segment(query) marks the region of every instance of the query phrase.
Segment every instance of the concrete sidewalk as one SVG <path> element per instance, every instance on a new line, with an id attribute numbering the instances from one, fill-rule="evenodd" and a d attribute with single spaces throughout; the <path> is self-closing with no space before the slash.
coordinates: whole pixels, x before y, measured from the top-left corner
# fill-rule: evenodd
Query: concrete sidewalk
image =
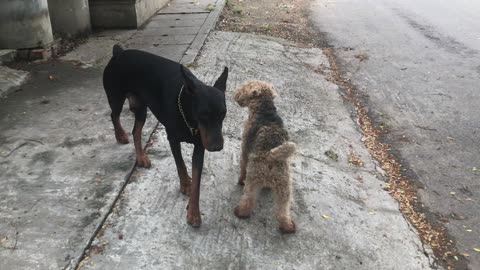
<path id="1" fill-rule="evenodd" d="M 136 171 L 81 264 L 83 269 L 409 269 L 430 269 L 432 262 L 420 241 L 398 210 L 398 205 L 382 187 L 381 175 L 361 141 L 361 136 L 344 105 L 336 86 L 326 81 L 324 76 L 318 73 L 319 67 L 327 73 L 329 63 L 321 50 L 300 48 L 280 40 L 245 34 L 217 32 L 210 36 L 197 63 L 195 73 L 207 83 L 213 83 L 225 64 L 230 67 L 227 95 L 228 114 L 224 123 L 225 149 L 218 153 L 207 153 L 200 201 L 203 221 L 201 229 L 193 229 L 185 222 L 187 198 L 179 193 L 175 167 L 163 128 L 155 133 L 152 146 L 148 152 L 152 162 L 152 169 Z M 296 234 L 283 236 L 279 233 L 273 213 L 272 197 L 268 190 L 263 191 L 253 216 L 247 220 L 238 220 L 232 212 L 239 200 L 242 188 L 236 184 L 239 170 L 239 153 L 242 124 L 248 112 L 232 102 L 232 92 L 239 84 L 248 79 L 259 79 L 273 82 L 278 92 L 277 104 L 292 137 L 299 147 L 293 165 L 294 202 L 292 207 L 298 230 Z M 193 147 L 184 144 L 185 156 L 190 155 Z M 329 150 L 339 156 L 337 161 L 325 154 Z M 355 156 L 357 162 L 349 162 Z"/>
<path id="2" fill-rule="evenodd" d="M 81 45 L 74 51 L 61 58 L 63 61 L 69 61 L 80 62 L 87 67 L 92 66 L 104 66 L 108 61 L 111 54 L 111 49 L 114 44 L 119 43 L 123 44 L 127 48 L 141 49 L 185 64 L 192 63 L 204 42 L 210 30 L 214 28 L 217 19 L 225 3 L 225 0 L 174 0 L 156 14 L 139 30 L 113 30 L 103 31 L 93 35 L 86 43 Z"/>
<path id="3" fill-rule="evenodd" d="M 174 60 L 189 63 L 193 60 L 209 31 L 213 27 L 224 1 L 191 1 L 177 0 L 154 16 L 141 30 L 113 30 L 96 33 L 74 51 L 54 61 L 24 65 L 25 72 L 15 73 L 31 77 L 27 84 L 21 85 L 20 80 L 14 82 L 15 92 L 0 101 L 0 210 L 0 269 L 72 269 L 76 266 L 84 251 L 103 223 L 133 170 L 135 158 L 132 144 L 122 146 L 115 143 L 108 104 L 103 90 L 101 78 L 103 67 L 110 58 L 113 44 L 122 43 L 129 48 L 141 48 Z M 158 122 L 149 116 L 143 134 L 145 143 Z M 131 114 L 125 106 L 122 119 L 126 128 L 130 130 L 133 125 Z M 10 84 L 12 77 L 0 69 Z"/>

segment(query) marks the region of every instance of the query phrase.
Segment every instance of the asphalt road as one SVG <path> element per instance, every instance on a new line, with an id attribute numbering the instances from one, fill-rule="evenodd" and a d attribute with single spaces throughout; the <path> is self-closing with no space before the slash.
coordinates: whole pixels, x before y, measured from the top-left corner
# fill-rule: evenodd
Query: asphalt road
<path id="1" fill-rule="evenodd" d="M 377 120 L 390 129 L 388 138 L 403 161 L 411 170 L 411 177 L 424 187 L 420 190 L 421 200 L 430 210 L 433 218 L 442 223 L 456 242 L 459 252 L 468 254 L 467 261 L 469 269 L 480 269 L 480 253 L 473 248 L 480 248 L 480 170 L 480 148 L 479 144 L 480 110 L 479 102 L 480 96 L 480 1 L 416 0 L 395 1 L 391 0 L 360 1 L 348 0 L 317 0 L 312 8 L 312 19 L 321 31 L 325 33 L 331 45 L 335 47 L 340 63 L 361 93 L 366 94 L 370 109 Z"/>

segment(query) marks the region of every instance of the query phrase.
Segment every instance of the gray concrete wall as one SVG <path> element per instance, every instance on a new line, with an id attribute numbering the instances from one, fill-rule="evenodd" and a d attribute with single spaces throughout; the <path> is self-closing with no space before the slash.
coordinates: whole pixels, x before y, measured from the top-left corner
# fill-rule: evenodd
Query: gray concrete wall
<path id="1" fill-rule="evenodd" d="M 48 0 L 48 5 L 53 32 L 58 33 L 65 34 L 73 36 L 90 32 L 91 28 L 89 5 L 89 0 Z"/>
<path id="2" fill-rule="evenodd" d="M 49 13 L 47 0 L 2 0 L 0 3 L 0 48 L 9 48 L 13 49 L 22 48 L 33 48 L 53 42 L 53 37 Z"/>
<path id="3" fill-rule="evenodd" d="M 169 0 L 137 0 L 135 5 L 136 9 L 136 11 L 137 27 L 138 27 L 145 23 L 148 19 L 169 2 Z"/>
<path id="4" fill-rule="evenodd" d="M 90 10 L 92 27 L 97 28 L 136 28 L 137 26 L 135 7 L 135 0 L 121 1 L 94 0 L 90 0 Z"/>
<path id="5" fill-rule="evenodd" d="M 97 28 L 138 28 L 156 12 L 170 1 L 168 0 L 90 0 L 90 10 L 92 27 Z"/>

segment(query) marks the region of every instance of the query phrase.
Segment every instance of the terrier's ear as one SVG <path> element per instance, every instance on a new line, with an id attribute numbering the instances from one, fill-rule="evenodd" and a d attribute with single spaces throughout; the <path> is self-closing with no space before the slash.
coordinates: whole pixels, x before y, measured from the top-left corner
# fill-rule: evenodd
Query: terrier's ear
<path id="1" fill-rule="evenodd" d="M 198 79 L 196 78 L 190 70 L 182 65 L 180 65 L 181 73 L 184 79 L 185 85 L 185 91 L 190 94 L 194 96 L 199 83 Z"/>
<path id="2" fill-rule="evenodd" d="M 214 84 L 214 87 L 224 92 L 226 91 L 226 84 L 228 76 L 228 67 L 225 67 L 223 72 Z"/>

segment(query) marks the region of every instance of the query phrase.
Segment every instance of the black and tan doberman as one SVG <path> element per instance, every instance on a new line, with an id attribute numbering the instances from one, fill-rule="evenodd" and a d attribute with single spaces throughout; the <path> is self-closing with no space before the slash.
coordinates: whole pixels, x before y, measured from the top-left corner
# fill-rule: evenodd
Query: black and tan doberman
<path id="1" fill-rule="evenodd" d="M 128 97 L 130 109 L 135 114 L 135 123 L 133 129 L 133 137 L 136 153 L 137 165 L 143 167 L 150 167 L 151 163 L 144 151 L 141 141 L 142 129 L 146 120 L 147 107 L 165 128 L 180 180 L 180 191 L 190 196 L 187 213 L 187 222 L 194 227 L 200 227 L 201 219 L 199 205 L 200 185 L 205 149 L 209 151 L 219 151 L 223 149 L 224 142 L 222 132 L 223 121 L 226 114 L 225 94 L 228 71 L 226 67 L 212 88 L 199 80 L 183 65 L 159 56 L 139 50 L 124 50 L 117 44 L 113 48 L 113 56 L 104 70 L 103 81 L 104 86 L 112 112 L 111 117 L 115 131 L 116 140 L 120 143 L 124 144 L 128 143 L 128 137 L 120 123 L 120 115 L 124 102 Z M 194 149 L 192 159 L 192 179 L 188 174 L 181 152 L 181 142 L 194 143 Z"/>

